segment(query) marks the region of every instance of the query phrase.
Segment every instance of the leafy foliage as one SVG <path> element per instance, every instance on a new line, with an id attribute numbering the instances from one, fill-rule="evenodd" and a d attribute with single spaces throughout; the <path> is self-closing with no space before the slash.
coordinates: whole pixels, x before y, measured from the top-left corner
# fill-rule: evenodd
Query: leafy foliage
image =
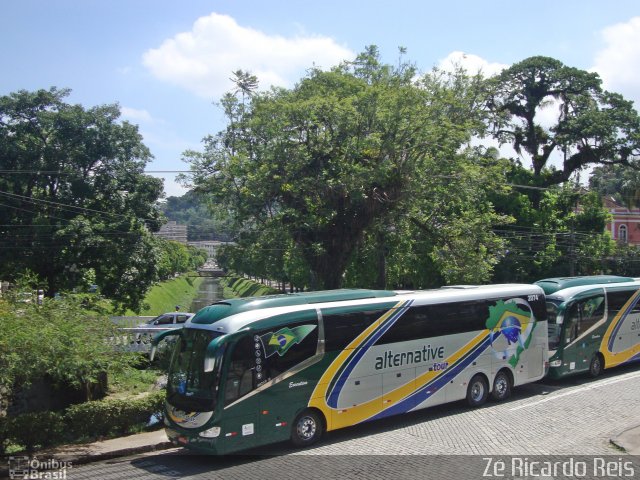
<path id="1" fill-rule="evenodd" d="M 210 240 L 228 241 L 232 239 L 233 223 L 228 213 L 222 209 L 208 197 L 200 195 L 193 191 L 189 191 L 180 197 L 170 196 L 164 202 L 160 204 L 160 208 L 168 219 L 187 225 L 189 241 Z"/>
<path id="2" fill-rule="evenodd" d="M 559 61 L 551 58 L 538 56 L 528 58 L 513 65 L 487 83 L 490 91 L 488 106 L 493 115 L 494 136 L 502 142 L 512 144 L 518 153 L 526 153 L 532 161 L 533 171 L 539 186 L 557 185 L 568 180 L 573 173 L 590 164 L 614 163 L 628 165 L 637 163 L 640 153 L 640 118 L 631 103 L 618 94 L 604 91 L 601 86 L 601 80 L 597 74 L 566 66 Z M 551 168 L 550 161 L 555 153 L 561 164 L 560 169 Z M 555 119 L 543 121 L 540 114 L 544 111 L 551 114 Z"/>
<path id="3" fill-rule="evenodd" d="M 0 177 L 0 226 L 0 262 L 10 277 L 29 269 L 45 281 L 48 295 L 83 283 L 86 271 L 92 271 L 103 294 L 122 304 L 134 307 L 140 302 L 143 293 L 156 277 L 155 252 L 150 232 L 159 229 L 161 216 L 154 206 L 162 191 L 161 180 L 144 174 L 144 167 L 151 158 L 150 152 L 143 144 L 136 126 L 118 120 L 120 113 L 117 105 L 105 105 L 87 109 L 64 102 L 70 91 L 53 88 L 34 92 L 20 91 L 0 98 L 0 169 L 13 172 Z"/>
<path id="4" fill-rule="evenodd" d="M 604 273 L 608 270 L 602 260 L 613 254 L 615 246 L 605 228 L 609 215 L 602 205 L 600 196 L 595 192 L 588 192 L 573 184 L 567 184 L 562 187 L 552 187 L 542 190 L 527 188 L 515 188 L 505 193 L 491 195 L 497 212 L 511 216 L 516 220 L 513 224 L 499 228 L 497 232 L 505 240 L 505 255 L 496 269 L 494 280 L 502 282 L 518 281 L 529 282 L 545 277 L 571 275 Z M 514 185 L 526 186 L 536 182 L 531 178 L 535 173 L 513 162 L 506 176 Z"/>
<path id="5" fill-rule="evenodd" d="M 589 185 L 591 189 L 597 192 L 604 197 L 611 197 L 617 202 L 622 205 L 632 208 L 640 206 L 640 172 L 637 170 L 624 165 L 606 165 L 594 169 L 589 180 Z"/>
<path id="6" fill-rule="evenodd" d="M 475 150 L 463 148 L 473 134 L 484 129 L 481 81 L 458 72 L 450 75 L 435 71 L 417 81 L 414 66 L 402 61 L 395 67 L 380 62 L 377 47 L 370 47 L 355 59 L 325 72 L 314 68 L 291 90 L 279 89 L 243 96 L 241 101 L 230 93 L 221 100 L 229 122 L 226 130 L 206 139 L 204 152 L 185 152 L 185 156 L 192 166 L 191 180 L 199 192 L 226 206 L 236 219 L 240 234 L 235 256 L 229 248 L 222 258 L 240 268 L 243 261 L 259 271 L 271 272 L 273 278 L 290 280 L 305 270 L 311 273 L 302 283 L 313 288 L 335 288 L 343 284 L 343 276 L 357 251 L 366 252 L 366 236 L 386 225 L 407 223 L 395 218 L 404 210 L 413 218 L 414 230 L 429 247 L 419 248 L 416 253 L 431 258 L 432 265 L 443 271 L 447 279 L 466 278 L 462 272 L 479 259 L 488 261 L 473 278 L 488 277 L 498 241 L 486 227 L 498 219 L 485 202 L 481 190 L 497 179 L 498 170 L 486 168 L 488 159 Z M 495 243 L 471 251 L 468 243 L 443 242 L 442 227 L 461 230 L 463 218 L 476 220 L 469 228 Z M 449 189 L 462 172 L 473 172 L 474 183 L 459 179 L 461 190 Z M 463 197 L 470 194 L 481 203 L 464 202 Z M 476 253 L 459 260 L 462 251 Z M 431 222 L 436 228 L 423 228 Z"/>
<path id="7" fill-rule="evenodd" d="M 25 386 L 45 376 L 56 384 L 87 388 L 90 383 L 97 381 L 100 375 L 106 372 L 127 368 L 131 359 L 130 355 L 116 352 L 106 339 L 116 334 L 115 327 L 107 317 L 88 318 L 80 304 L 72 299 L 53 300 L 45 299 L 43 305 L 3 299 L 0 303 L 0 321 L 2 325 L 0 332 L 0 386 L 5 387 L 10 397 L 15 385 Z"/>
<path id="8" fill-rule="evenodd" d="M 161 416 L 165 397 L 165 391 L 160 391 L 135 399 L 122 399 L 93 401 L 72 406 L 63 412 L 37 412 L 24 414 L 9 418 L 0 418 L 0 453 L 7 441 L 25 447 L 28 452 L 32 452 L 36 449 L 65 442 L 94 439 L 106 436 L 132 433 L 146 425 L 153 414 Z"/>

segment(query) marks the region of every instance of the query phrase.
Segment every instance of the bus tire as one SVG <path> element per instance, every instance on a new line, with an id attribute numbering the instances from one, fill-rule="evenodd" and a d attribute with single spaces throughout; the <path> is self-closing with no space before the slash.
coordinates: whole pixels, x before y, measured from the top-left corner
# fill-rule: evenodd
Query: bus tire
<path id="1" fill-rule="evenodd" d="M 503 401 L 509 398 L 511 394 L 512 384 L 510 375 L 504 370 L 500 370 L 495 376 L 493 384 L 493 388 L 491 394 L 492 399 L 496 401 Z"/>
<path id="2" fill-rule="evenodd" d="M 469 383 L 466 396 L 468 404 L 472 407 L 478 407 L 484 404 L 488 398 L 489 390 L 488 382 L 485 376 L 481 374 L 476 374 Z"/>
<path id="3" fill-rule="evenodd" d="M 297 416 L 292 426 L 291 440 L 294 445 L 298 447 L 305 447 L 313 444 L 319 440 L 322 435 L 324 428 L 323 422 L 321 416 L 315 411 L 311 409 L 306 409 Z"/>
<path id="4" fill-rule="evenodd" d="M 594 378 L 599 376 L 602 372 L 604 368 L 604 362 L 602 356 L 599 352 L 596 352 L 592 358 L 590 363 L 589 372 L 590 376 Z"/>

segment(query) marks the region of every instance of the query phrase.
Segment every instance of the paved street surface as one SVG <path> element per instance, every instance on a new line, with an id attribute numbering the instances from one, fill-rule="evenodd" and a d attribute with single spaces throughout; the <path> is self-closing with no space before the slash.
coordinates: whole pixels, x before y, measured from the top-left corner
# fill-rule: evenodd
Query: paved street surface
<path id="1" fill-rule="evenodd" d="M 640 459 L 634 456 L 635 468 L 631 472 L 626 462 L 631 460 L 609 443 L 610 438 L 619 432 L 640 423 L 640 367 L 615 368 L 596 380 L 580 377 L 560 382 L 545 381 L 516 388 L 511 399 L 504 403 L 489 403 L 481 409 L 470 409 L 462 402 L 451 404 L 330 433 L 315 447 L 305 450 L 295 450 L 285 443 L 250 452 L 248 456 L 218 458 L 194 455 L 178 449 L 74 467 L 67 471 L 67 479 L 90 478 L 112 479 L 135 478 L 222 478 L 226 479 L 315 478 L 482 478 L 487 471 L 487 457 L 504 460 L 508 466 L 503 478 L 513 478 L 509 469 L 510 455 L 519 457 L 520 467 L 527 468 L 527 462 L 557 460 L 579 462 L 581 457 L 587 466 L 585 478 L 612 478 L 616 475 L 603 475 L 601 459 L 594 467 L 594 457 L 610 456 L 606 458 L 623 478 L 640 479 Z M 515 473 L 528 473 L 521 469 Z"/>

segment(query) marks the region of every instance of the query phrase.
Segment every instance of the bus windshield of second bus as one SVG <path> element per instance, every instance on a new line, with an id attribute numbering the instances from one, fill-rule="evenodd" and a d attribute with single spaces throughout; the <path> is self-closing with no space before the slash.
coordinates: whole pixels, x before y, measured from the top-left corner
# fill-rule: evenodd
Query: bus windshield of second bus
<path id="1" fill-rule="evenodd" d="M 559 309 L 561 302 L 556 300 L 547 299 L 546 304 L 548 327 L 548 346 L 550 351 L 556 351 L 560 343 L 560 338 L 562 330 L 562 317 L 560 314 Z"/>
<path id="2" fill-rule="evenodd" d="M 167 384 L 167 401 L 176 407 L 184 411 L 201 411 L 214 410 L 220 378 L 221 357 L 225 347 L 212 348 L 210 346 L 214 339 L 222 337 L 213 331 L 194 329 L 186 329 L 181 332 L 174 348 L 170 363 Z M 207 361 L 212 362 L 212 368 L 206 368 Z"/>

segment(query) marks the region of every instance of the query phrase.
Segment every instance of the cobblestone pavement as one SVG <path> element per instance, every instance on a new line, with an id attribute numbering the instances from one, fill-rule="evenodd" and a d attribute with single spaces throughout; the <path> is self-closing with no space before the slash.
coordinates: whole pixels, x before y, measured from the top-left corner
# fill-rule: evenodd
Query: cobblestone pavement
<path id="1" fill-rule="evenodd" d="M 609 438 L 631 425 L 637 425 L 640 419 L 640 367 L 614 369 L 595 381 L 583 377 L 557 382 L 545 381 L 516 388 L 511 399 L 503 403 L 489 403 L 480 409 L 469 409 L 463 401 L 330 433 L 315 447 L 305 450 L 295 450 L 282 443 L 245 456 L 220 458 L 199 456 L 175 449 L 158 454 L 150 454 L 71 468 L 66 474 L 69 479 L 92 478 L 111 479 L 134 478 L 222 478 L 226 479 L 341 478 L 482 478 L 488 456 L 516 456 L 547 461 L 554 456 L 581 456 L 608 456 L 622 470 L 626 457 L 609 443 Z M 640 459 L 634 457 L 636 468 L 630 478 L 640 479 Z M 604 478 L 590 467 L 583 478 Z M 591 466 L 593 457 L 584 460 Z"/>

